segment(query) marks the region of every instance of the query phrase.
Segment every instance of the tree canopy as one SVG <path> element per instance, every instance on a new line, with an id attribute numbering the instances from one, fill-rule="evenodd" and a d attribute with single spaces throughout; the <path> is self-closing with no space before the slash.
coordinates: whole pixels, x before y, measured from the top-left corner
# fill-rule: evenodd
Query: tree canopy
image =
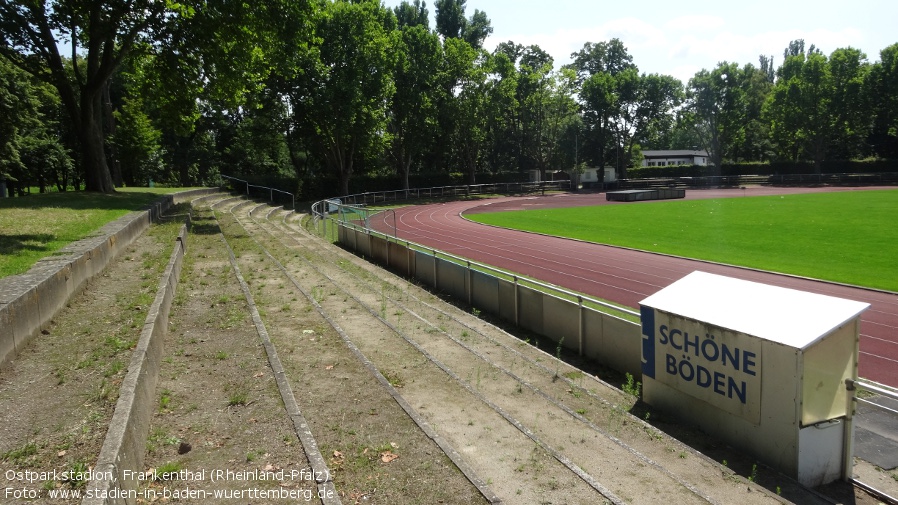
<path id="1" fill-rule="evenodd" d="M 875 63 L 854 47 L 839 48 L 828 55 L 802 40 L 787 41 L 778 67 L 773 56 L 760 55 L 756 63 L 723 62 L 698 72 L 685 84 L 670 76 L 642 73 L 621 39 L 585 42 L 561 68 L 542 47 L 503 41 L 490 53 L 483 46 L 494 30 L 488 14 L 463 0 L 434 0 L 434 27 L 426 1 L 411 0 L 387 10 L 376 0 L 278 0 L 253 6 L 231 0 L 164 2 L 148 1 L 0 0 L 0 176 L 23 188 L 74 187 L 110 193 L 116 186 L 154 183 L 187 185 L 211 183 L 221 174 L 282 179 L 302 198 L 353 192 L 353 181 L 362 174 L 393 188 L 466 181 L 529 178 L 528 172 L 576 171 L 580 166 L 615 166 L 621 176 L 640 163 L 642 149 L 706 149 L 715 167 L 731 162 L 811 162 L 819 171 L 825 161 L 898 156 L 898 43 L 883 49 Z"/>

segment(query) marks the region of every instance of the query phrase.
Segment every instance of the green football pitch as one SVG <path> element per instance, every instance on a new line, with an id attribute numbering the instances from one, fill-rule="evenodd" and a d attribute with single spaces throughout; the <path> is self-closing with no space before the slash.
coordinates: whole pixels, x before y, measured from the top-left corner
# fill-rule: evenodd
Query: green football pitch
<path id="1" fill-rule="evenodd" d="M 681 200 L 465 215 L 471 220 L 493 225 L 594 242 L 754 268 L 894 291 L 898 291 L 898 190 L 820 193 L 779 196 L 698 200 Z"/>

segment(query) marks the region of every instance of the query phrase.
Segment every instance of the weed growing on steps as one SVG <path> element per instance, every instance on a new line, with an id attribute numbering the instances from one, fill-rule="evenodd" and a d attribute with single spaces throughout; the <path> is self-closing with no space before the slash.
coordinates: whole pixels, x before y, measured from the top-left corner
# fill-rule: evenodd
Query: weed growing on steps
<path id="1" fill-rule="evenodd" d="M 622 389 L 624 392 L 637 398 L 641 398 L 641 382 L 635 380 L 633 375 L 629 373 L 626 373 L 626 382 L 622 385 Z"/>
<path id="2" fill-rule="evenodd" d="M 561 361 L 561 356 L 560 358 L 564 337 L 561 337 L 556 348 L 556 355 L 555 353 L 556 360 L 555 365 L 556 363 L 555 372 L 553 378 L 553 382 L 559 380 L 559 369 Z"/>

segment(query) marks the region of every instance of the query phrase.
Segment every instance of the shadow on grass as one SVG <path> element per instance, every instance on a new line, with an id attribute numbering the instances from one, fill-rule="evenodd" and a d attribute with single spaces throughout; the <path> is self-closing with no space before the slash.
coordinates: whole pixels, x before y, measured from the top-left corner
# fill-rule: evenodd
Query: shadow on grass
<path id="1" fill-rule="evenodd" d="M 0 256 L 13 255 L 23 251 L 29 251 L 48 252 L 52 249 L 47 245 L 56 238 L 50 234 L 18 234 L 14 235 L 0 234 Z"/>
<path id="2" fill-rule="evenodd" d="M 65 192 L 28 195 L 21 197 L 0 199 L 0 210 L 9 209 L 65 208 L 75 210 L 91 209 L 110 210 L 139 210 L 166 195 L 162 193 L 140 192 L 124 192 L 109 194 L 81 192 Z"/>

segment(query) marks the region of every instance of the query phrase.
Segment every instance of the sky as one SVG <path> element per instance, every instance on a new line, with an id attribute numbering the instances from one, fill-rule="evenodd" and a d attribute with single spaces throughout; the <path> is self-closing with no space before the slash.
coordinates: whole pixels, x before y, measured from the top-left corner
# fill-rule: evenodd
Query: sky
<path id="1" fill-rule="evenodd" d="M 623 42 L 641 72 L 671 75 L 685 83 L 701 69 L 712 70 L 721 60 L 758 66 L 759 54 L 773 56 L 775 68 L 782 63 L 784 50 L 792 40 L 805 39 L 806 48 L 813 44 L 828 56 L 836 49 L 850 46 L 864 51 L 870 62 L 879 61 L 880 50 L 898 42 L 898 0 L 726 0 L 632 1 L 582 0 L 466 0 L 466 16 L 470 17 L 476 9 L 486 12 L 494 30 L 483 46 L 491 51 L 501 42 L 510 41 L 526 46 L 534 43 L 554 57 L 556 69 L 571 61 L 570 54 L 581 49 L 586 42 L 599 42 L 617 38 Z M 426 0 L 434 29 L 434 0 Z M 402 0 L 383 0 L 384 5 L 391 8 L 399 5 Z"/>

